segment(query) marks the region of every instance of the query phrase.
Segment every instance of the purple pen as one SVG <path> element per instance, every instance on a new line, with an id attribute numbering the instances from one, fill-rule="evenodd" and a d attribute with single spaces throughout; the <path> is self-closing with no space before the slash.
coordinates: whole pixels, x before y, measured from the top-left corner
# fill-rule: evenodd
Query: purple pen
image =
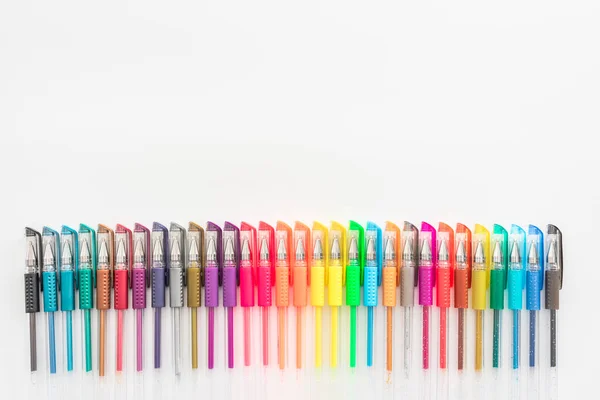
<path id="1" fill-rule="evenodd" d="M 212 222 L 208 222 L 205 236 L 206 244 L 205 292 L 205 303 L 208 308 L 208 320 L 207 324 L 208 330 L 208 369 L 213 369 L 215 359 L 214 355 L 215 339 L 214 329 L 215 321 L 215 309 L 219 304 L 218 297 L 219 289 L 219 285 L 222 278 L 219 267 L 222 263 L 222 233 L 221 228 Z"/>
<path id="2" fill-rule="evenodd" d="M 154 368 L 157 369 L 161 368 L 161 333 L 162 331 L 161 310 L 165 305 L 165 288 L 167 279 L 168 263 L 166 255 L 166 251 L 168 244 L 168 232 L 167 228 L 159 223 L 154 222 L 152 229 L 151 242 L 152 263 L 151 270 L 151 293 L 152 307 L 154 310 L 154 344 L 153 348 L 154 362 Z"/>
<path id="3" fill-rule="evenodd" d="M 234 368 L 234 309 L 237 305 L 237 286 L 239 282 L 240 244 L 239 228 L 229 222 L 225 222 L 223 232 L 223 245 L 224 251 L 223 274 L 223 306 L 227 309 L 225 326 L 227 334 L 226 356 L 228 368 Z"/>
<path id="4" fill-rule="evenodd" d="M 150 245 L 150 232 L 146 227 L 136 222 L 133 236 L 134 260 L 132 268 L 132 276 L 131 280 L 132 294 L 132 307 L 136 313 L 136 322 L 135 326 L 136 340 L 136 371 L 141 372 L 143 369 L 143 314 L 146 307 L 146 289 L 149 285 L 149 277 L 146 270 L 149 269 L 150 264 L 149 259 L 146 255 Z"/>

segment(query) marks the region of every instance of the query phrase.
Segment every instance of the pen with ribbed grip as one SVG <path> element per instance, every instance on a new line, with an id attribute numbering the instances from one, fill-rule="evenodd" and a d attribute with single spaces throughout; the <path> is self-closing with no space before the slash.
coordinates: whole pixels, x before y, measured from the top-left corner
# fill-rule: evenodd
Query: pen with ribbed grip
<path id="1" fill-rule="evenodd" d="M 65 364 L 67 373 L 73 371 L 74 367 L 73 340 L 73 322 L 72 313 L 75 308 L 75 293 L 77 285 L 76 281 L 78 269 L 79 257 L 77 232 L 71 228 L 63 225 L 61 235 L 61 257 L 60 280 L 60 307 L 64 315 L 65 351 Z"/>
<path id="2" fill-rule="evenodd" d="M 511 360 L 511 367 L 512 373 L 511 382 L 509 388 L 509 395 L 512 400 L 520 399 L 520 358 L 521 312 L 523 301 L 523 291 L 525 287 L 525 276 L 526 260 L 525 256 L 526 238 L 525 232 L 521 227 L 512 224 L 508 242 L 509 261 L 507 272 L 507 286 L 508 296 L 507 308 L 512 311 Z"/>
<path id="3" fill-rule="evenodd" d="M 431 319 L 431 307 L 433 304 L 433 290 L 435 286 L 435 275 L 437 262 L 436 241 L 436 233 L 435 228 L 426 222 L 422 222 L 419 240 L 419 269 L 418 273 L 419 287 L 419 303 L 422 307 L 422 363 L 423 379 L 421 389 L 421 399 L 431 399 L 432 395 L 431 386 L 430 355 Z"/>
<path id="4" fill-rule="evenodd" d="M 114 263 L 114 234 L 113 230 L 104 225 L 98 225 L 97 243 L 98 253 L 98 264 L 96 274 L 96 307 L 98 311 L 98 375 L 103 378 L 106 372 L 107 316 L 107 311 L 111 306 L 111 296 L 112 278 Z"/>
<path id="5" fill-rule="evenodd" d="M 207 316 L 207 353 L 208 369 L 211 370 L 215 368 L 215 310 L 219 303 L 219 285 L 222 278 L 221 272 L 222 258 L 222 232 L 221 228 L 212 222 L 208 222 L 205 234 L 206 242 L 205 291 L 205 304 L 208 309 Z"/>
<path id="6" fill-rule="evenodd" d="M 42 289 L 44 300 L 44 311 L 47 315 L 48 351 L 48 364 L 50 374 L 57 374 L 56 345 L 55 312 L 58 311 L 58 273 L 60 269 L 60 240 L 58 232 L 44 226 L 42 234 L 43 250 L 42 284 Z"/>
<path id="7" fill-rule="evenodd" d="M 340 324 L 340 314 L 339 310 L 342 305 L 343 297 L 342 291 L 344 270 L 347 254 L 346 247 L 346 231 L 344 227 L 337 222 L 332 222 L 330 227 L 328 240 L 330 248 L 329 253 L 329 259 L 326 265 L 327 270 L 328 304 L 330 308 L 330 368 L 337 368 L 340 359 L 339 342 L 340 332 L 339 328 Z"/>
<path id="8" fill-rule="evenodd" d="M 482 225 L 476 224 L 473 236 L 472 251 L 473 251 L 472 282 L 472 306 L 475 316 L 475 353 L 474 368 L 475 372 L 476 388 L 475 394 L 481 396 L 485 396 L 485 390 L 483 370 L 484 362 L 484 321 L 484 312 L 486 308 L 487 293 L 487 289 L 489 285 L 490 259 L 490 238 L 489 231 Z"/>
<path id="9" fill-rule="evenodd" d="M 30 368 L 32 382 L 35 382 L 35 377 L 37 370 L 37 316 L 40 310 L 40 301 L 39 297 L 40 287 L 40 273 L 42 265 L 41 259 L 42 242 L 40 233 L 30 228 L 25 228 L 26 248 L 25 268 L 24 277 L 25 301 L 25 311 L 29 316 L 29 340 L 30 362 Z"/>
<path id="10" fill-rule="evenodd" d="M 299 370 L 305 367 L 306 350 L 306 307 L 308 303 L 308 290 L 309 278 L 308 269 L 311 259 L 311 244 L 310 229 L 308 226 L 297 221 L 294 226 L 293 239 L 292 245 L 294 249 L 292 266 L 291 283 L 293 286 L 293 304 L 296 314 L 296 345 L 295 347 L 296 369 Z"/>
<path id="11" fill-rule="evenodd" d="M 226 342 L 225 353 L 226 365 L 228 369 L 233 369 L 235 365 L 234 315 L 234 310 L 237 305 L 237 288 L 239 280 L 240 246 L 240 236 L 238 227 L 229 222 L 225 222 L 223 232 L 223 306 L 226 312 L 225 321 Z"/>
<path id="12" fill-rule="evenodd" d="M 405 379 L 410 379 L 412 370 L 412 325 L 414 301 L 414 294 L 418 281 L 418 267 L 416 259 L 418 253 L 419 239 L 419 233 L 417 227 L 405 220 L 402 233 L 402 252 L 401 279 L 400 304 L 403 309 L 403 367 Z"/>
<path id="13" fill-rule="evenodd" d="M 366 320 L 367 330 L 366 363 L 367 367 L 374 367 L 375 330 L 376 326 L 375 315 L 375 311 L 378 304 L 378 287 L 381 282 L 382 256 L 383 256 L 382 245 L 382 229 L 373 222 L 367 222 L 365 233 L 365 264 L 362 272 L 363 290 L 363 302 L 367 309 L 367 322 Z"/>
<path id="14" fill-rule="evenodd" d="M 290 289 L 290 254 L 288 250 L 291 248 L 292 232 L 291 227 L 283 222 L 278 221 L 276 226 L 275 237 L 275 241 L 277 249 L 275 267 L 275 301 L 277 309 L 277 354 L 278 366 L 281 371 L 286 368 L 288 356 L 288 309 L 290 302 L 289 287 Z"/>
<path id="15" fill-rule="evenodd" d="M 77 279 L 79 294 L 79 309 L 82 310 L 83 324 L 83 352 L 84 370 L 89 373 L 92 369 L 93 364 L 92 347 L 91 310 L 94 305 L 94 291 L 96 276 L 97 255 L 96 250 L 96 235 L 94 230 L 86 225 L 80 224 L 79 229 L 79 270 Z"/>
<path id="16" fill-rule="evenodd" d="M 454 275 L 454 233 L 452 229 L 449 225 L 440 222 L 437 234 L 437 250 L 436 287 L 436 302 L 439 312 L 439 344 L 438 349 L 439 357 L 437 379 L 437 400 L 448 400 L 449 394 L 448 352 L 449 344 L 448 338 L 449 324 L 449 320 L 448 311 L 451 305 L 451 289 L 453 285 Z"/>
<path id="17" fill-rule="evenodd" d="M 168 274 L 167 282 L 169 286 L 169 305 L 172 310 L 173 358 L 173 369 L 176 376 L 180 375 L 183 367 L 182 322 L 182 309 L 184 306 L 184 291 L 187 283 L 185 278 L 186 252 L 186 232 L 184 227 L 172 222 L 169 231 L 169 261 L 167 270 Z"/>
<path id="18" fill-rule="evenodd" d="M 136 365 L 136 370 L 138 373 L 143 371 L 144 363 L 144 352 L 143 329 L 144 312 L 146 307 L 146 290 L 150 282 L 150 276 L 149 272 L 150 262 L 149 252 L 150 246 L 150 230 L 137 222 L 134 227 L 133 238 L 133 264 L 131 270 L 132 307 L 135 311 L 135 335 L 136 349 L 135 353 Z"/>
<path id="19" fill-rule="evenodd" d="M 198 361 L 198 309 L 201 305 L 201 288 L 203 283 L 204 249 L 204 229 L 196 223 L 190 222 L 188 226 L 188 253 L 187 284 L 187 305 L 190 310 L 190 320 L 191 330 L 190 332 L 191 366 L 193 370 L 198 369 L 199 362 Z"/>
<path id="20" fill-rule="evenodd" d="M 502 365 L 502 353 L 501 349 L 502 341 L 501 337 L 502 331 L 502 316 L 504 308 L 504 299 L 505 295 L 508 258 L 508 232 L 501 226 L 494 223 L 491 239 L 491 257 L 490 286 L 490 307 L 493 311 L 492 362 L 493 373 L 497 376 Z"/>
<path id="21" fill-rule="evenodd" d="M 364 228 L 359 224 L 350 220 L 347 236 L 348 249 L 347 262 L 343 276 L 343 283 L 346 287 L 346 304 L 349 308 L 350 313 L 348 330 L 349 334 L 349 364 L 350 368 L 356 368 L 357 332 L 357 308 L 360 304 L 360 295 L 361 278 L 364 267 Z"/>
<path id="22" fill-rule="evenodd" d="M 396 289 L 400 282 L 400 264 L 398 257 L 400 251 L 401 235 L 400 229 L 394 224 L 390 222 L 386 222 L 386 226 L 383 235 L 383 242 L 384 252 L 382 274 L 382 284 L 383 288 L 382 295 L 382 304 L 386 310 L 386 314 L 385 323 L 386 327 L 385 334 L 386 348 L 385 352 L 386 356 L 385 361 L 385 377 L 386 389 L 393 389 L 394 339 L 394 312 L 397 302 Z"/>
<path id="23" fill-rule="evenodd" d="M 252 355 L 253 351 L 252 338 L 252 313 L 255 303 L 256 262 L 257 250 L 257 240 L 256 229 L 252 226 L 245 222 L 242 222 L 240 232 L 241 251 L 240 258 L 240 304 L 243 310 L 243 330 L 244 342 L 243 351 L 244 366 L 249 368 L 252 364 Z"/>
<path id="24" fill-rule="evenodd" d="M 526 285 L 526 300 L 525 304 L 528 312 L 529 327 L 528 332 L 528 355 L 527 360 L 528 370 L 527 399 L 538 400 L 541 398 L 540 390 L 539 357 L 539 342 L 538 338 L 539 326 L 539 313 L 541 302 L 541 291 L 543 287 L 544 275 L 544 243 L 543 232 L 537 227 L 533 225 L 529 225 L 527 239 L 527 257 L 525 277 Z"/>
<path id="25" fill-rule="evenodd" d="M 116 341 L 116 360 L 115 367 L 119 386 L 125 384 L 123 380 L 125 369 L 126 356 L 125 351 L 125 342 L 124 337 L 126 313 L 129 305 L 129 296 L 130 274 L 132 263 L 131 250 L 133 246 L 131 230 L 122 225 L 118 224 L 115 231 L 115 255 L 114 278 L 114 308 L 117 312 Z"/>
<path id="26" fill-rule="evenodd" d="M 545 286 L 545 309 L 549 310 L 550 358 L 548 376 L 547 375 L 548 399 L 553 400 L 558 399 L 558 377 L 557 354 L 557 312 L 559 308 L 559 295 L 563 285 L 564 270 L 563 269 L 563 257 L 562 234 L 558 227 L 551 225 L 547 226 L 546 246 L 547 250 L 546 257 Z"/>
<path id="27" fill-rule="evenodd" d="M 259 261 L 257 271 L 257 285 L 258 305 L 261 310 L 261 346 L 262 366 L 269 366 L 270 357 L 269 346 L 269 313 L 272 302 L 272 287 L 274 284 L 275 267 L 274 232 L 274 228 L 264 222 L 259 222 L 258 235 Z"/>
<path id="28" fill-rule="evenodd" d="M 151 304 L 154 316 L 153 323 L 153 367 L 157 370 L 161 370 L 162 348 L 162 332 L 164 331 L 163 320 L 161 313 L 166 304 L 165 297 L 168 268 L 168 231 L 166 227 L 154 221 L 151 234 L 151 245 L 149 254 L 151 254 L 151 266 L 150 270 Z M 159 371 L 155 371 L 158 377 Z"/>
<path id="29" fill-rule="evenodd" d="M 471 238 L 471 231 L 464 225 L 459 223 L 456 227 L 455 242 L 454 298 L 454 306 L 457 310 L 457 352 L 458 388 L 457 392 L 460 397 L 466 397 L 467 385 L 465 381 L 467 359 L 466 355 L 467 351 L 467 310 L 469 306 L 469 290 L 471 286 L 471 271 L 472 265 Z"/>
<path id="30" fill-rule="evenodd" d="M 328 263 L 329 250 L 328 241 L 328 231 L 326 226 L 318 222 L 314 222 L 312 232 L 312 260 L 310 268 L 310 302 L 313 309 L 314 341 L 314 367 L 318 376 L 322 370 L 323 348 L 323 333 L 322 314 L 325 303 L 325 286 L 327 277 L 327 273 L 326 267 Z"/>

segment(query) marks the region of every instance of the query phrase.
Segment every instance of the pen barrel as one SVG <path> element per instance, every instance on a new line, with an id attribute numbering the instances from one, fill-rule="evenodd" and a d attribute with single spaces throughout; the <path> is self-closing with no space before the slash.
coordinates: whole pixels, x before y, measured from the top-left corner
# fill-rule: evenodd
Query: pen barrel
<path id="1" fill-rule="evenodd" d="M 252 267 L 240 267 L 240 305 L 243 307 L 254 307 L 254 284 L 253 280 Z"/>
<path id="2" fill-rule="evenodd" d="M 514 310 L 518 310 L 522 309 L 523 305 L 523 297 L 522 293 L 524 285 L 523 271 L 509 269 L 507 275 L 508 304 L 507 305 L 509 309 Z"/>
<path id="3" fill-rule="evenodd" d="M 328 284 L 328 298 L 329 306 L 341 306 L 343 297 L 342 294 L 343 268 L 339 265 L 334 265 L 336 266 L 329 265 Z"/>
<path id="4" fill-rule="evenodd" d="M 490 309 L 496 310 L 500 310 L 504 309 L 504 301 L 505 277 L 505 271 L 500 269 L 495 269 L 490 272 Z"/>
<path id="5" fill-rule="evenodd" d="M 105 310 L 110 309 L 111 303 L 110 292 L 110 270 L 97 270 L 96 277 L 97 282 L 96 297 L 96 306 L 98 310 Z"/>
<path id="6" fill-rule="evenodd" d="M 146 306 L 146 282 L 145 269 L 139 268 L 132 268 L 132 309 L 144 309 Z"/>
<path id="7" fill-rule="evenodd" d="M 468 308 L 468 306 L 469 272 L 467 269 L 456 269 L 454 275 L 454 308 Z"/>
<path id="8" fill-rule="evenodd" d="M 415 268 L 408 266 L 403 266 L 400 271 L 401 276 L 400 285 L 401 289 L 400 294 L 400 305 L 403 307 L 412 307 L 414 304 L 415 275 Z"/>
<path id="9" fill-rule="evenodd" d="M 195 268 L 187 268 L 187 303 L 188 307 L 192 308 L 201 307 L 201 272 L 200 268 L 193 267 Z M 169 290 L 172 291 L 172 286 Z"/>
<path id="10" fill-rule="evenodd" d="M 436 288 L 437 294 L 436 301 L 438 308 L 447 308 L 451 306 L 451 289 L 450 291 L 451 283 L 451 270 L 448 268 L 436 268 Z"/>
<path id="11" fill-rule="evenodd" d="M 184 272 L 183 268 L 179 267 L 171 267 L 168 272 L 169 274 L 169 293 L 170 307 L 175 308 L 179 308 L 184 306 Z M 200 307 L 199 300 L 200 295 L 199 294 L 200 288 L 198 286 L 197 289 L 198 297 L 197 301 L 198 305 L 190 305 L 189 288 L 188 291 L 188 307 Z M 198 278 L 198 284 L 199 286 L 199 277 Z M 192 289 L 196 291 L 196 288 Z"/>
<path id="12" fill-rule="evenodd" d="M 126 310 L 128 307 L 128 270 L 114 270 L 114 308 L 117 310 Z"/>
<path id="13" fill-rule="evenodd" d="M 545 276 L 545 308 L 552 310 L 559 310 L 559 296 L 561 280 L 561 275 L 559 270 L 547 270 Z"/>
<path id="14" fill-rule="evenodd" d="M 396 307 L 396 277 L 397 273 L 396 268 L 392 267 L 385 267 L 382 271 L 382 282 L 383 288 L 382 295 L 383 293 L 382 300 L 383 306 L 388 307 Z"/>
<path id="15" fill-rule="evenodd" d="M 25 313 L 36 313 L 40 311 L 40 303 L 39 296 L 40 290 L 39 281 L 39 277 L 37 273 L 33 272 L 34 273 L 26 273 L 24 276 L 25 302 Z"/>
<path id="16" fill-rule="evenodd" d="M 218 286 L 219 282 L 218 269 L 217 267 L 210 267 L 205 269 L 205 303 L 206 307 L 217 307 L 219 304 L 218 295 L 219 291 Z"/>
<path id="17" fill-rule="evenodd" d="M 418 271 L 419 289 L 419 304 L 425 306 L 431 306 L 433 303 L 433 290 L 434 274 L 435 272 L 433 267 L 427 266 L 420 266 Z"/>
<path id="18" fill-rule="evenodd" d="M 378 271 L 377 267 L 373 266 L 365 266 L 364 271 L 364 305 L 368 307 L 373 307 L 377 306 L 378 302 Z"/>
<path id="19" fill-rule="evenodd" d="M 310 292 L 311 304 L 314 307 L 320 307 L 324 306 L 325 302 L 325 287 L 324 283 L 325 279 L 325 268 L 321 267 L 313 267 L 310 269 L 311 279 L 311 288 Z"/>
<path id="20" fill-rule="evenodd" d="M 154 308 L 161 308 L 165 306 L 165 268 L 151 268 L 151 306 Z M 171 286 L 171 292 L 173 289 Z"/>
<path id="21" fill-rule="evenodd" d="M 93 308 L 93 286 L 92 275 L 93 271 L 91 269 L 87 269 L 81 270 L 80 268 L 78 281 L 79 287 L 79 308 L 82 310 L 88 310 Z"/>
<path id="22" fill-rule="evenodd" d="M 54 272 L 42 272 L 42 281 L 44 297 L 44 312 L 54 312 L 58 310 L 57 290 L 56 275 Z"/>
<path id="23" fill-rule="evenodd" d="M 357 265 L 349 265 L 346 269 L 346 305 L 351 306 L 360 306 L 360 267 Z"/>
<path id="24" fill-rule="evenodd" d="M 235 266 L 227 266 L 223 268 L 223 307 L 235 307 L 237 304 L 237 272 Z"/>
<path id="25" fill-rule="evenodd" d="M 276 297 L 275 301 L 277 307 L 289 307 L 289 285 L 290 279 L 289 268 L 285 267 L 275 267 L 276 291 Z"/>
<path id="26" fill-rule="evenodd" d="M 272 289 L 271 266 L 259 266 L 257 269 L 258 283 L 257 281 L 258 297 L 258 307 L 267 307 L 271 306 L 272 302 Z"/>
<path id="27" fill-rule="evenodd" d="M 472 270 L 472 308 L 475 310 L 486 310 L 486 299 L 487 277 L 487 272 L 484 270 Z"/>
<path id="28" fill-rule="evenodd" d="M 538 272 L 526 271 L 526 308 L 529 310 L 540 310 L 541 301 L 541 297 L 542 281 Z"/>
<path id="29" fill-rule="evenodd" d="M 62 311 L 71 311 L 75 309 L 75 295 L 74 297 L 75 288 L 74 271 L 69 270 L 69 271 L 60 271 L 61 293 L 61 298 L 60 305 Z"/>
<path id="30" fill-rule="evenodd" d="M 293 298 L 293 305 L 296 307 L 306 307 L 308 299 L 307 292 L 307 280 L 308 276 L 306 267 L 300 267 L 296 266 L 293 270 L 294 293 Z"/>

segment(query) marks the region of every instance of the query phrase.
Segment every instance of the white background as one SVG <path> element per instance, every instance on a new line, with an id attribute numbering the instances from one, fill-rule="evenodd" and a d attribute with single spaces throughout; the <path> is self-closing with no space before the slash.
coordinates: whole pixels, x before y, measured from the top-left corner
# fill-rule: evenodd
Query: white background
<path id="1" fill-rule="evenodd" d="M 403 220 L 475 224 L 557 224 L 564 233 L 566 274 L 560 313 L 559 360 L 561 397 L 594 389 L 599 355 L 595 287 L 599 276 L 597 248 L 600 198 L 597 151 L 600 101 L 600 5 L 594 1 L 380 1 L 290 0 L 136 2 L 4 1 L 0 5 L 0 159 L 2 191 L 0 309 L 0 383 L 15 398 L 20 398 L 29 382 L 22 281 L 24 225 L 33 227 L 105 223 L 212 221 L 339 220 Z"/>

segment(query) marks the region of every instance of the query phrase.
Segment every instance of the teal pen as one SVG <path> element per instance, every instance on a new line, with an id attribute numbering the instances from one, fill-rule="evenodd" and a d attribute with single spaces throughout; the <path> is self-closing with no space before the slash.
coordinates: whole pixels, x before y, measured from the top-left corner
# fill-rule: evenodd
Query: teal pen
<path id="1" fill-rule="evenodd" d="M 44 311 L 47 317 L 48 361 L 49 371 L 52 375 L 57 373 L 55 326 L 55 312 L 58 311 L 58 295 L 57 291 L 58 283 L 58 272 L 60 256 L 59 250 L 60 248 L 60 241 L 58 232 L 44 226 L 42 236 L 43 256 L 42 279 L 42 289 L 44 300 Z"/>
<path id="2" fill-rule="evenodd" d="M 92 371 L 92 345 L 91 310 L 94 306 L 94 298 L 93 294 L 95 285 L 97 257 L 96 250 L 96 235 L 94 230 L 86 225 L 80 224 L 79 231 L 79 266 L 77 284 L 77 288 L 79 292 L 79 309 L 82 310 L 83 324 L 83 341 L 84 367 L 86 372 Z"/>
<path id="3" fill-rule="evenodd" d="M 77 276 L 79 260 L 78 256 L 79 252 L 78 248 L 79 246 L 77 231 L 63 225 L 60 240 L 60 247 L 62 251 L 59 286 L 60 290 L 60 307 L 65 317 L 65 322 L 64 329 L 66 342 L 65 344 L 66 368 L 67 372 L 73 371 L 74 367 L 73 340 L 73 321 L 72 314 L 75 309 L 75 292 L 77 284 Z"/>

